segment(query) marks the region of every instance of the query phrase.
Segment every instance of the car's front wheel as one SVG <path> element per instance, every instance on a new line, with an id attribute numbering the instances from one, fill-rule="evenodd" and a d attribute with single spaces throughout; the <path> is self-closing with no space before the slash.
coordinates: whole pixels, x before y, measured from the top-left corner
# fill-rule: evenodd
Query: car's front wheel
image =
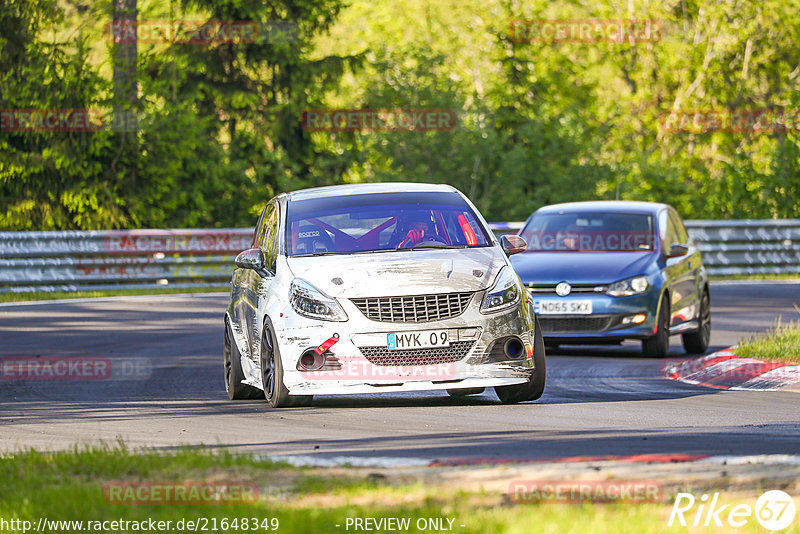
<path id="1" fill-rule="evenodd" d="M 305 405 L 310 404 L 313 396 L 290 396 L 283 379 L 284 375 L 282 361 L 271 321 L 267 318 L 263 328 L 260 354 L 260 363 L 263 394 L 269 404 L 274 408 Z"/>
<path id="2" fill-rule="evenodd" d="M 225 321 L 223 353 L 224 363 L 224 373 L 226 392 L 230 400 L 252 399 L 260 397 L 262 393 L 258 388 L 242 383 L 244 379 L 244 375 L 241 363 L 241 356 L 238 347 L 233 339 L 231 330 L 227 320 Z"/>
<path id="3" fill-rule="evenodd" d="M 657 327 L 656 333 L 652 336 L 642 340 L 642 349 L 645 356 L 656 358 L 665 358 L 669 352 L 670 340 L 669 330 L 670 324 L 670 306 L 666 292 L 661 298 L 657 320 Z"/>
<path id="4" fill-rule="evenodd" d="M 502 403 L 509 404 L 536 400 L 540 398 L 544 392 L 546 377 L 546 367 L 545 346 L 540 325 L 537 317 L 535 321 L 534 348 L 533 352 L 534 362 L 534 371 L 527 382 L 508 386 L 495 386 L 495 392 Z"/>
<path id="5" fill-rule="evenodd" d="M 711 323 L 710 308 L 710 298 L 708 290 L 704 289 L 701 301 L 699 314 L 700 318 L 700 324 L 698 330 L 694 332 L 683 334 L 682 339 L 683 346 L 687 353 L 694 354 L 704 354 L 708 348 L 710 340 Z"/>

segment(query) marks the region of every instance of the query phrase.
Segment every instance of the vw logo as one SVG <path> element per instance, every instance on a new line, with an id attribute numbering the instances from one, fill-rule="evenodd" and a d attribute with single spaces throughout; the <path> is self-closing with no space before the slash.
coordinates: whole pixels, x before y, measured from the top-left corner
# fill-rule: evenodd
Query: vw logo
<path id="1" fill-rule="evenodd" d="M 566 282 L 561 282 L 556 286 L 555 290 L 557 295 L 560 296 L 566 296 L 570 294 L 571 290 L 571 286 Z"/>

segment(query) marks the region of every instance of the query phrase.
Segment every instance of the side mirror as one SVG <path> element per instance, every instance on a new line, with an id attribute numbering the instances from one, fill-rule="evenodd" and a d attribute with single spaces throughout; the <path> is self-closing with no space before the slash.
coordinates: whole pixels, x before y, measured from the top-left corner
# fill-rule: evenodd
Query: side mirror
<path id="1" fill-rule="evenodd" d="M 500 240 L 501 246 L 506 255 L 509 256 L 525 251 L 527 247 L 527 243 L 524 238 L 518 235 L 503 235 Z"/>
<path id="2" fill-rule="evenodd" d="M 235 263 L 238 267 L 246 269 L 252 269 L 264 279 L 272 274 L 267 269 L 265 263 L 265 258 L 262 250 L 258 248 L 253 248 L 244 251 L 238 254 L 235 259 Z"/>
<path id="3" fill-rule="evenodd" d="M 689 251 L 689 247 L 684 244 L 674 243 L 670 246 L 666 256 L 668 258 L 681 257 L 687 255 Z"/>

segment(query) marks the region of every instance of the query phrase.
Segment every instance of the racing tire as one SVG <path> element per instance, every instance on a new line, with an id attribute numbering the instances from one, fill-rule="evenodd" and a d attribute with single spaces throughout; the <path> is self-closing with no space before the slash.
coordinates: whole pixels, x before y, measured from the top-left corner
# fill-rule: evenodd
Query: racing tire
<path id="1" fill-rule="evenodd" d="M 271 321 L 266 318 L 263 330 L 260 352 L 260 364 L 263 395 L 271 407 L 276 408 L 309 405 L 314 396 L 290 396 L 288 390 L 284 385 L 283 376 L 284 375 L 282 361 Z"/>
<path id="2" fill-rule="evenodd" d="M 258 388 L 242 383 L 244 379 L 244 375 L 241 363 L 241 355 L 237 345 L 234 341 L 227 318 L 225 323 L 223 353 L 224 363 L 224 375 L 226 392 L 230 400 L 256 399 L 262 396 L 262 392 Z"/>
<path id="3" fill-rule="evenodd" d="M 670 315 L 669 302 L 666 292 L 661 298 L 657 320 L 657 329 L 656 334 L 642 340 L 642 349 L 643 353 L 646 357 L 657 358 L 664 358 L 669 354 L 670 340 L 669 328 L 670 324 Z"/>
<path id="4" fill-rule="evenodd" d="M 464 397 L 464 396 L 481 394 L 485 391 L 485 387 L 477 387 L 473 388 L 451 389 L 446 390 L 449 395 L 453 397 Z"/>
<path id="5" fill-rule="evenodd" d="M 700 325 L 697 331 L 688 333 L 682 335 L 682 343 L 686 352 L 690 354 L 702 354 L 706 352 L 708 348 L 710 340 L 711 325 L 710 308 L 710 296 L 707 287 L 703 292 L 700 308 Z"/>
<path id="6" fill-rule="evenodd" d="M 537 400 L 543 395 L 546 379 L 546 363 L 545 346 L 540 325 L 537 317 L 535 320 L 535 328 L 533 354 L 534 360 L 534 371 L 530 376 L 527 382 L 508 386 L 498 386 L 494 387 L 495 392 L 499 399 L 504 404 L 512 404 L 522 402 Z"/>

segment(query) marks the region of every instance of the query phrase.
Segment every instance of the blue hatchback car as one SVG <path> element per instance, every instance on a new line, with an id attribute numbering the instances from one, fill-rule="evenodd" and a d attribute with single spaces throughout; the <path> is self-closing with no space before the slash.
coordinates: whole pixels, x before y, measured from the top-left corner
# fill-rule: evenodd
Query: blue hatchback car
<path id="1" fill-rule="evenodd" d="M 690 238 L 677 212 L 671 206 L 656 203 L 623 201 L 597 201 L 558 204 L 540 208 L 526 222 L 519 234 L 528 242 L 527 250 L 511 258 L 512 265 L 529 290 L 547 345 L 619 343 L 626 339 L 640 339 L 646 356 L 665 357 L 669 350 L 669 337 L 681 333 L 684 348 L 690 353 L 705 353 L 709 344 L 711 321 L 708 276 L 699 251 Z"/>

